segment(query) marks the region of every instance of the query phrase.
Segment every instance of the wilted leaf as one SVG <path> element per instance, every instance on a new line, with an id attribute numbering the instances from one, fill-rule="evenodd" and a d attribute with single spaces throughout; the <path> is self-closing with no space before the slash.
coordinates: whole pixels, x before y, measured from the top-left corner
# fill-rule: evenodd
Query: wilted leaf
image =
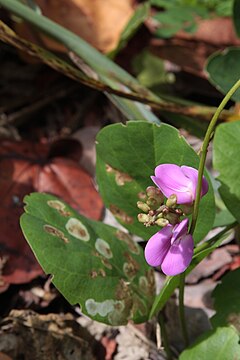
<path id="1" fill-rule="evenodd" d="M 145 262 L 142 249 L 133 241 L 129 235 L 102 223 L 93 221 L 83 217 L 58 198 L 45 194 L 34 193 L 24 199 L 27 204 L 25 208 L 26 213 L 21 218 L 21 226 L 28 242 L 45 272 L 53 275 L 53 282 L 58 289 L 71 304 L 79 303 L 84 314 L 96 320 L 113 325 L 125 324 L 130 319 L 137 323 L 145 321 L 148 317 L 155 293 L 153 271 Z"/>
<path id="2" fill-rule="evenodd" d="M 0 150 L 0 192 L 1 200 L 0 213 L 1 235 L 0 243 L 1 255 L 7 256 L 7 260 L 3 268 L 2 285 L 5 283 L 18 283 L 27 282 L 42 272 L 34 258 L 21 233 L 19 226 L 19 218 L 23 210 L 22 202 L 25 195 L 34 191 L 40 191 L 49 192 L 60 196 L 70 203 L 78 211 L 94 219 L 99 219 L 103 208 L 102 202 L 98 194 L 93 185 L 91 177 L 79 166 L 77 162 L 69 158 L 63 157 L 64 144 L 62 147 L 53 146 L 51 150 L 47 145 L 36 144 L 28 142 L 17 142 L 3 141 Z M 72 156 L 73 148 L 77 151 L 76 147 L 71 147 L 78 142 L 68 140 L 65 144 L 65 155 L 68 151 L 68 156 Z M 50 158 L 51 153 L 56 157 Z M 57 154 L 62 156 L 57 158 Z"/>

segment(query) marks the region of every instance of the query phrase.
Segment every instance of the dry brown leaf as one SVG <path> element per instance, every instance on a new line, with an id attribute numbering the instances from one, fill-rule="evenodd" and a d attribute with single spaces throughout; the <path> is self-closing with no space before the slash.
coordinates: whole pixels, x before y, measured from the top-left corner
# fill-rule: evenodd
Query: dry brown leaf
<path id="1" fill-rule="evenodd" d="M 36 2 L 41 9 L 43 14 L 59 24 L 75 33 L 81 37 L 99 50 L 106 53 L 111 51 L 117 46 L 121 33 L 127 24 L 134 12 L 134 5 L 137 0 L 63 0 L 36 0 Z M 17 24 L 16 29 L 21 36 L 26 36 L 28 40 L 39 43 L 39 36 L 28 27 Z M 64 47 L 49 38 L 41 36 L 41 38 L 46 46 L 52 50 L 65 51 Z"/>
<path id="2" fill-rule="evenodd" d="M 17 142 L 3 141 L 0 148 L 0 195 L 1 199 L 0 214 L 1 237 L 0 238 L 0 256 L 5 260 L 0 269 L 0 292 L 6 290 L 6 284 L 13 283 L 22 283 L 27 282 L 43 272 L 42 271 L 22 234 L 19 225 L 19 218 L 23 211 L 23 199 L 25 195 L 35 191 L 51 193 L 62 198 L 82 214 L 96 220 L 100 219 L 103 208 L 103 204 L 101 199 L 93 184 L 91 176 L 79 166 L 78 162 L 74 161 L 73 150 L 75 155 L 78 150 L 76 148 L 76 139 L 65 142 L 61 141 L 59 146 L 53 146 L 51 150 L 48 145 L 36 144 L 29 142 Z M 58 153 L 62 157 L 57 157 Z"/>

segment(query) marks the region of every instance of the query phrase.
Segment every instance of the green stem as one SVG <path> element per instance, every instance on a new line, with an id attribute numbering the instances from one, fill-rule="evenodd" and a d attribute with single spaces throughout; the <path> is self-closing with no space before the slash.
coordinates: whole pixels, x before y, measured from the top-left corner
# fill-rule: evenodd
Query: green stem
<path id="1" fill-rule="evenodd" d="M 185 272 L 181 274 L 180 273 L 179 288 L 179 315 L 182 333 L 184 341 L 186 348 L 189 344 L 189 340 L 186 322 L 185 316 L 184 299 L 185 280 Z"/>
<path id="2" fill-rule="evenodd" d="M 202 180 L 204 169 L 207 153 L 209 144 L 212 137 L 214 133 L 214 129 L 220 114 L 232 96 L 240 86 L 240 78 L 228 92 L 220 104 L 212 118 L 208 127 L 203 143 L 201 151 L 201 155 L 199 164 L 198 175 L 198 179 L 196 195 L 193 211 L 191 227 L 190 228 L 190 234 L 193 234 L 196 225 L 199 209 L 199 205 L 201 197 Z"/>
<path id="3" fill-rule="evenodd" d="M 160 325 L 161 333 L 161 337 L 163 341 L 164 350 L 165 350 L 167 357 L 168 360 L 172 360 L 173 358 L 169 343 L 168 336 L 166 329 L 164 316 L 162 311 L 160 311 L 158 315 L 158 320 Z"/>

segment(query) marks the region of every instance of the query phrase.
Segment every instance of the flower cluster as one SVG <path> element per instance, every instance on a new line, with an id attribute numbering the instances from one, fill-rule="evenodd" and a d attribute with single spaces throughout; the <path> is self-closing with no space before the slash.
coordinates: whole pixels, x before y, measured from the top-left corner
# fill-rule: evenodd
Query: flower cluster
<path id="1" fill-rule="evenodd" d="M 138 215 L 138 220 L 146 226 L 155 225 L 159 225 L 163 228 L 151 237 L 148 242 L 145 249 L 145 257 L 147 262 L 152 266 L 161 266 L 162 271 L 167 275 L 176 275 L 184 272 L 189 265 L 192 259 L 194 246 L 192 235 L 188 233 L 188 218 L 181 220 L 181 217 L 190 213 L 196 196 L 197 183 L 198 179 L 198 171 L 192 167 L 184 166 L 178 166 L 174 164 L 163 164 L 156 167 L 155 172 L 155 176 L 150 177 L 158 188 L 152 187 L 147 188 L 145 197 L 143 196 L 144 201 L 140 201 L 136 204 L 144 213 Z M 208 190 L 208 183 L 204 176 L 202 179 L 202 187 L 201 196 L 204 196 Z M 168 199 L 164 205 L 164 196 Z"/>

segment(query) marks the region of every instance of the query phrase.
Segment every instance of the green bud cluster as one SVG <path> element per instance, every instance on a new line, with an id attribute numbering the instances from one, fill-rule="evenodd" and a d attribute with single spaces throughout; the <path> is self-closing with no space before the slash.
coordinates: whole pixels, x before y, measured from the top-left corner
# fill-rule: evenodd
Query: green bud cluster
<path id="1" fill-rule="evenodd" d="M 146 190 L 146 192 L 139 193 L 139 197 L 140 201 L 137 202 L 137 206 L 143 213 L 138 214 L 138 222 L 143 223 L 146 227 L 150 226 L 155 225 L 163 227 L 169 224 L 174 225 L 179 224 L 181 216 L 190 214 L 192 211 L 192 206 L 184 205 L 178 208 L 177 201 L 177 196 L 173 193 L 166 201 L 164 205 L 164 196 L 161 191 L 157 188 L 153 186 L 149 186 Z"/>

